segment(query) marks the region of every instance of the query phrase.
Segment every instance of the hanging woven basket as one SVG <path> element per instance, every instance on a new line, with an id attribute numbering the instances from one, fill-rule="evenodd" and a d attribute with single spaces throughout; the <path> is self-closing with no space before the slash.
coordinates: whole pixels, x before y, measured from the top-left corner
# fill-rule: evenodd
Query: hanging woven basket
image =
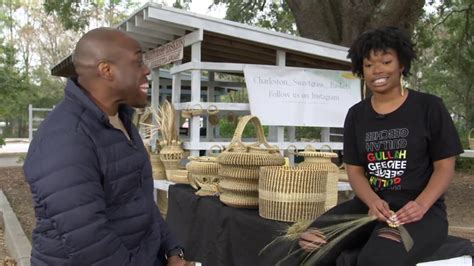
<path id="1" fill-rule="evenodd" d="M 291 167 L 284 166 L 282 167 L 262 167 L 260 171 L 260 178 L 258 186 L 259 198 L 259 213 L 261 217 L 274 220 L 290 222 L 294 222 L 304 220 L 313 220 L 325 211 L 326 193 L 327 171 L 317 171 L 311 168 Z"/>
<path id="2" fill-rule="evenodd" d="M 249 115 L 241 118 L 237 126 L 232 140 L 228 148 L 217 157 L 217 160 L 220 165 L 219 170 L 219 175 L 222 179 L 219 186 L 221 191 L 220 200 L 225 204 L 235 207 L 254 208 L 258 207 L 258 188 L 259 168 L 262 166 L 281 166 L 285 162 L 277 147 L 272 146 L 267 143 L 262 126 L 258 118 L 254 116 Z M 242 135 L 245 128 L 249 122 L 253 123 L 256 131 L 257 138 L 257 142 L 253 144 L 247 145 L 242 142 Z"/>
<path id="3" fill-rule="evenodd" d="M 301 152 L 297 152 L 297 156 L 302 156 L 305 158 L 303 162 L 297 165 L 300 167 L 309 167 L 317 171 L 327 171 L 327 181 L 326 196 L 325 209 L 329 210 L 337 204 L 338 196 L 339 169 L 331 160 L 332 158 L 336 158 L 338 154 L 331 152 L 325 152 L 317 151 L 312 147 L 308 146 L 305 150 Z"/>

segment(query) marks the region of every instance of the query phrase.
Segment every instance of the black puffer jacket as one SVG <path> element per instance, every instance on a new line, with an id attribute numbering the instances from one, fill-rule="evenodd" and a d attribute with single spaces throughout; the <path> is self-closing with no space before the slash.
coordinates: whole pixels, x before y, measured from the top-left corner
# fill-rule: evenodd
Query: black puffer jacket
<path id="1" fill-rule="evenodd" d="M 158 211 L 153 199 L 153 184 L 151 168 L 148 156 L 137 130 L 131 123 L 132 108 L 124 105 L 120 107 L 119 114 L 132 140 L 128 140 L 124 134 L 109 123 L 108 118 L 73 80 L 69 80 L 65 90 L 65 98 L 51 113 L 41 125 L 30 146 L 24 166 L 25 175 L 30 185 L 34 200 L 37 224 L 32 237 L 32 265 L 154 265 L 156 260 L 164 260 L 163 254 L 179 245 L 170 233 Z"/>

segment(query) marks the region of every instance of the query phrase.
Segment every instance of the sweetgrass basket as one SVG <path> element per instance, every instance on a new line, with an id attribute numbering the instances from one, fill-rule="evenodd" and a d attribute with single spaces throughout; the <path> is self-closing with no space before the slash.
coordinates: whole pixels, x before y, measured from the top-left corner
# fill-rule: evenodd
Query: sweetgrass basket
<path id="1" fill-rule="evenodd" d="M 179 169 L 175 169 L 171 170 L 168 170 L 166 171 L 168 179 L 173 182 L 175 183 L 184 184 L 189 184 L 188 176 L 188 172 L 187 170 Z"/>
<path id="2" fill-rule="evenodd" d="M 162 147 L 160 151 L 160 158 L 164 166 L 167 171 L 172 170 L 176 170 L 180 168 L 181 159 L 182 159 L 184 155 L 184 151 L 180 145 L 167 145 Z M 166 177 L 170 180 L 169 176 Z"/>
<path id="3" fill-rule="evenodd" d="M 309 146 L 303 151 L 296 154 L 304 157 L 304 161 L 297 166 L 304 167 L 310 167 L 317 171 L 328 171 L 327 179 L 326 200 L 325 209 L 328 210 L 337 205 L 338 193 L 339 169 L 336 164 L 332 163 L 331 159 L 337 157 L 337 154 L 332 152 L 333 151 L 328 152 L 316 151 L 313 147 Z"/>
<path id="4" fill-rule="evenodd" d="M 262 167 L 260 171 L 260 177 L 258 186 L 259 200 L 259 213 L 261 217 L 274 220 L 290 222 L 294 222 L 304 220 L 313 220 L 325 211 L 326 193 L 327 171 L 317 171 L 309 167 L 292 167 L 284 166 L 282 167 Z"/>
<path id="5" fill-rule="evenodd" d="M 231 142 L 226 150 L 217 156 L 217 160 L 220 165 L 218 174 L 222 179 L 219 186 L 221 191 L 220 200 L 225 204 L 235 207 L 254 208 L 258 207 L 258 188 L 259 168 L 262 166 L 281 166 L 285 162 L 277 147 L 269 145 L 266 140 L 263 129 L 259 120 L 256 116 L 248 115 L 240 118 Z M 242 135 L 245 128 L 249 122 L 253 123 L 256 130 L 257 142 L 253 144 L 247 145 L 242 142 Z M 246 186 L 244 192 L 241 186 Z"/>
<path id="6" fill-rule="evenodd" d="M 199 189 L 196 193 L 196 195 L 203 196 L 216 195 L 219 193 L 218 186 L 220 179 L 218 175 L 218 171 L 219 165 L 216 160 L 216 157 L 204 156 L 198 157 L 191 156 L 187 158 L 191 161 L 185 166 L 188 171 L 188 179 L 190 183 L 195 189 Z"/>

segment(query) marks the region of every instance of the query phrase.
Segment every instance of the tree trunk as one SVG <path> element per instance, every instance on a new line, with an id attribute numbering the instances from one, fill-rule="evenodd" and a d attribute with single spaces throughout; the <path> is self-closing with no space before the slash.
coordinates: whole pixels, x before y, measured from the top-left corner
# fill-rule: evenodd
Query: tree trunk
<path id="1" fill-rule="evenodd" d="M 350 46 L 354 39 L 360 34 L 368 29 L 384 26 L 395 26 L 405 29 L 410 35 L 413 31 L 415 24 L 423 12 L 424 0 L 356 0 L 286 0 L 294 16 L 299 33 L 303 37 L 345 46 Z"/>

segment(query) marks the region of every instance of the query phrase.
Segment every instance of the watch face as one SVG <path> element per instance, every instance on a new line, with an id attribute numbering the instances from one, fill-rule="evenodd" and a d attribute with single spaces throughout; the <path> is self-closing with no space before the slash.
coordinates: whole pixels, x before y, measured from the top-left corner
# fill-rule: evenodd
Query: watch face
<path id="1" fill-rule="evenodd" d="M 177 248 L 170 250 L 166 255 L 166 259 L 168 259 L 168 258 L 173 256 L 177 256 L 183 259 L 184 259 L 184 250 L 181 248 Z"/>

